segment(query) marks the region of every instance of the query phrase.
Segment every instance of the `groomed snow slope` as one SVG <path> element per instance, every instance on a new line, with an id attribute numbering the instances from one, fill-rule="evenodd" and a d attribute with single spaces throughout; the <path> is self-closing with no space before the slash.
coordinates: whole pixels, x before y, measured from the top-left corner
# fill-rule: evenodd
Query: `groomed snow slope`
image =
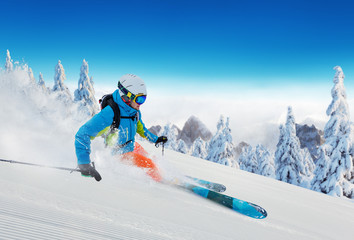
<path id="1" fill-rule="evenodd" d="M 142 170 L 122 164 L 117 157 L 112 156 L 100 138 L 93 141 L 91 156 L 103 178 L 100 183 L 91 178 L 86 178 L 77 173 L 70 173 L 66 171 L 0 162 L 0 239 L 158 239 L 210 239 L 214 240 L 233 239 L 353 239 L 354 203 L 346 199 L 339 199 L 264 177 L 220 165 L 171 151 L 165 149 L 165 157 L 161 158 L 161 149 L 156 149 L 152 144 L 141 142 L 147 151 L 156 156 L 158 164 L 167 179 L 184 174 L 222 183 L 227 186 L 226 194 L 258 204 L 267 210 L 268 218 L 261 220 L 252 219 L 217 205 L 190 193 L 167 185 L 156 183 L 149 179 Z M 28 81 L 28 73 L 24 70 L 17 70 L 10 74 L 0 73 L 0 158 L 65 167 L 76 167 L 74 136 L 84 120 L 74 105 L 68 107 L 56 99 L 56 94 L 46 95 Z"/>
<path id="2" fill-rule="evenodd" d="M 118 171 L 98 157 L 97 164 L 103 178 L 102 182 L 97 182 L 93 179 L 83 177 L 79 174 L 59 170 L 4 163 L 0 163 L 0 239 L 175 239 L 351 239 L 354 222 L 354 204 L 348 200 L 328 196 L 264 177 L 212 163 L 207 161 L 170 151 L 165 149 L 165 158 L 157 157 L 160 166 L 169 177 L 181 173 L 223 183 L 227 186 L 226 194 L 259 204 L 268 211 L 268 218 L 261 220 L 252 219 L 217 205 L 192 194 L 170 186 L 153 182 L 140 170 L 117 162 Z M 146 149 L 158 156 L 162 152 L 148 143 L 142 143 Z"/>

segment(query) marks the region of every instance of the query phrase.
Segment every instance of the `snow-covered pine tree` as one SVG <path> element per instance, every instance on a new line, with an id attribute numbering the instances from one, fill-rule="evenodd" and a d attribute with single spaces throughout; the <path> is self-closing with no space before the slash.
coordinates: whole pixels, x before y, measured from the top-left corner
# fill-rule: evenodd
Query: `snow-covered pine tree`
<path id="1" fill-rule="evenodd" d="M 251 146 L 244 147 L 239 158 L 239 161 L 240 169 L 250 172 L 265 176 L 274 178 L 275 177 L 275 173 L 274 160 L 271 153 L 270 152 L 267 148 L 262 145 L 258 144 L 254 150 Z"/>
<path id="2" fill-rule="evenodd" d="M 92 83 L 94 82 L 88 77 L 89 68 L 88 64 L 84 58 L 82 65 L 80 69 L 80 77 L 78 83 L 78 88 L 75 92 L 74 94 L 75 98 L 74 100 L 77 101 L 86 100 L 90 100 L 90 97 L 94 95 L 94 89 Z"/>
<path id="3" fill-rule="evenodd" d="M 74 95 L 74 101 L 79 103 L 79 109 L 84 112 L 91 116 L 95 115 L 99 111 L 99 107 L 94 95 L 95 93 L 92 83 L 93 83 L 92 77 L 91 80 L 88 75 L 89 70 L 88 63 L 87 63 L 84 58 L 80 71 L 80 77 L 78 83 L 78 89 L 75 90 Z"/>
<path id="4" fill-rule="evenodd" d="M 315 168 L 315 164 L 312 157 L 310 152 L 308 148 L 304 147 L 302 150 L 304 151 L 304 159 L 308 159 L 308 161 L 305 161 L 305 172 L 310 174 L 307 175 L 308 188 L 311 188 L 311 182 L 314 176 L 313 173 L 314 175 Z"/>
<path id="5" fill-rule="evenodd" d="M 32 68 L 28 67 L 28 74 L 30 82 L 30 83 L 35 84 L 36 82 L 36 81 L 33 74 Z"/>
<path id="6" fill-rule="evenodd" d="M 65 71 L 59 59 L 58 63 L 55 68 L 54 84 L 53 89 L 53 93 L 54 93 L 58 95 L 58 99 L 62 100 L 64 103 L 68 105 L 69 104 L 72 102 L 72 97 L 68 87 L 64 84 L 65 78 L 66 80 Z"/>
<path id="7" fill-rule="evenodd" d="M 324 132 L 325 143 L 320 148 L 320 157 L 318 160 L 316 165 L 315 176 L 312 182 L 312 187 L 314 190 L 335 196 L 345 196 L 352 199 L 354 198 L 354 181 L 353 158 L 353 146 L 351 134 L 351 128 L 349 116 L 349 110 L 346 98 L 346 93 L 344 85 L 344 74 L 341 67 L 337 66 L 333 69 L 336 71 L 334 79 L 333 78 L 334 86 L 331 91 L 332 97 L 332 101 L 328 108 L 326 113 L 330 118 L 325 127 Z"/>
<path id="8" fill-rule="evenodd" d="M 226 124 L 222 115 L 217 124 L 217 131 L 210 141 L 208 150 L 208 154 L 206 160 L 212 161 L 220 164 L 237 168 L 239 167 L 237 161 L 236 163 L 235 157 L 234 146 L 231 134 L 231 130 L 229 127 L 229 118 L 227 118 Z"/>
<path id="9" fill-rule="evenodd" d="M 90 82 L 92 87 L 92 91 L 94 91 L 91 93 L 95 94 L 94 87 L 94 83 L 92 75 L 90 78 Z"/>
<path id="10" fill-rule="evenodd" d="M 5 71 L 8 72 L 8 73 L 13 71 L 13 60 L 11 58 L 9 50 L 7 50 L 6 59 L 5 67 Z"/>
<path id="11" fill-rule="evenodd" d="M 39 88 L 45 93 L 49 93 L 49 92 L 46 86 L 45 85 L 45 81 L 44 81 L 42 73 L 39 74 L 39 79 L 38 84 Z"/>
<path id="12" fill-rule="evenodd" d="M 168 140 L 165 144 L 165 147 L 176 151 L 178 147 L 177 143 L 177 139 L 178 131 L 175 126 L 170 123 L 169 123 L 165 126 L 164 127 L 162 133 L 159 135 L 164 136 L 165 136 L 169 139 Z"/>
<path id="13" fill-rule="evenodd" d="M 199 137 L 193 142 L 192 149 L 192 156 L 200 158 L 205 159 L 207 155 L 206 144 L 204 140 L 200 137 Z"/>
<path id="14" fill-rule="evenodd" d="M 306 171 L 309 169 L 305 167 L 311 164 L 307 162 L 312 161 L 312 159 L 306 158 L 310 155 L 304 153 L 306 152 L 300 148 L 300 141 L 296 135 L 295 120 L 291 107 L 288 107 L 288 112 L 285 127 L 280 127 L 280 134 L 279 141 L 277 145 L 277 149 L 275 155 L 276 177 L 279 180 L 296 185 L 305 187 L 309 187 L 309 179 L 313 173 Z"/>
<path id="15" fill-rule="evenodd" d="M 55 71 L 54 84 L 53 91 L 66 91 L 68 89 L 65 85 L 64 82 L 66 78 L 65 71 L 62 65 L 60 60 L 59 59 L 57 66 L 56 64 Z"/>
<path id="16" fill-rule="evenodd" d="M 222 131 L 225 127 L 225 120 L 223 115 L 221 115 L 218 122 L 217 123 L 217 132 L 220 131 Z"/>
<path id="17" fill-rule="evenodd" d="M 189 150 L 185 142 L 181 139 L 179 139 L 178 142 L 177 149 L 175 149 L 179 152 L 186 154 L 190 151 Z"/>
<path id="18" fill-rule="evenodd" d="M 256 157 L 255 151 L 252 148 L 252 146 L 248 146 L 243 148 L 238 162 L 239 162 L 240 169 L 243 170 L 253 173 L 257 173 L 258 169 L 258 161 Z"/>
<path id="19" fill-rule="evenodd" d="M 257 173 L 260 175 L 268 177 L 275 178 L 275 173 L 274 160 L 273 156 L 267 148 L 260 144 L 256 146 L 256 148 L 255 153 L 258 164 L 258 169 Z"/>

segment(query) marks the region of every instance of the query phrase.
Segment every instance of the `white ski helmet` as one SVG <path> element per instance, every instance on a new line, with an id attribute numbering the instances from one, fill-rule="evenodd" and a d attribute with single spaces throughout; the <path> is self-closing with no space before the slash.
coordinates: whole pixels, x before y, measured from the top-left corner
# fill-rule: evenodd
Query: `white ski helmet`
<path id="1" fill-rule="evenodd" d="M 131 74 L 124 74 L 120 79 L 118 83 L 118 86 L 119 92 L 121 97 L 127 94 L 122 91 L 121 87 L 119 87 L 120 84 L 122 86 L 131 93 L 135 95 L 145 95 L 146 97 L 147 93 L 146 86 L 143 80 L 139 77 L 135 75 Z"/>

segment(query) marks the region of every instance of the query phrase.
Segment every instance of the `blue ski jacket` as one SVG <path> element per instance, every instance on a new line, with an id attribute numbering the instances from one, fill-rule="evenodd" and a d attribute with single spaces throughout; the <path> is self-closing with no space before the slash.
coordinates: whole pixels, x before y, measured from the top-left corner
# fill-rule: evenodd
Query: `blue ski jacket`
<path id="1" fill-rule="evenodd" d="M 135 120 L 131 119 L 121 118 L 118 132 L 118 136 L 113 153 L 119 153 L 121 154 L 134 151 L 136 133 L 154 143 L 156 142 L 158 137 L 147 130 L 141 118 L 141 112 L 132 108 L 122 100 L 119 94 L 119 90 L 116 90 L 112 95 L 114 101 L 118 104 L 120 111 L 120 115 L 129 117 L 136 116 L 138 111 L 138 116 Z M 75 136 L 75 147 L 78 164 L 90 164 L 91 143 L 91 139 L 97 136 L 100 132 L 108 127 L 110 127 L 113 121 L 114 115 L 113 109 L 108 105 L 88 121 L 80 128 Z"/>

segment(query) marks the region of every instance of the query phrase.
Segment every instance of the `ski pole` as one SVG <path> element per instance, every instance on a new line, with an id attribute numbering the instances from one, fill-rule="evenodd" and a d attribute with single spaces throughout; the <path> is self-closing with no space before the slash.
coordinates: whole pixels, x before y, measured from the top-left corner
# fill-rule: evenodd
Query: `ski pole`
<path id="1" fill-rule="evenodd" d="M 164 156 L 164 142 L 162 145 L 162 156 Z"/>
<path id="2" fill-rule="evenodd" d="M 71 171 L 71 173 L 75 171 L 77 172 L 81 172 L 81 170 L 79 169 L 68 168 L 62 167 L 51 166 L 38 164 L 31 163 L 25 162 L 16 161 L 12 160 L 0 159 L 1 162 L 3 162 L 19 164 L 34 166 L 50 168 L 62 170 Z"/>
<path id="3" fill-rule="evenodd" d="M 162 156 L 164 156 L 164 143 L 157 143 L 159 144 L 155 144 L 156 149 L 157 148 L 161 145 L 162 145 Z"/>
<path id="4" fill-rule="evenodd" d="M 70 171 L 70 173 L 75 172 L 73 171 L 82 173 L 82 170 L 81 170 L 77 168 L 72 168 L 60 167 L 44 165 L 31 163 L 25 162 L 16 161 L 12 160 L 0 159 L 0 162 L 5 162 L 10 163 L 21 164 L 25 165 L 42 167 L 56 169 Z M 102 179 L 100 175 L 95 168 L 95 165 L 93 161 L 92 163 L 93 167 L 93 171 L 90 175 L 90 176 L 95 178 L 96 181 L 100 181 Z"/>

